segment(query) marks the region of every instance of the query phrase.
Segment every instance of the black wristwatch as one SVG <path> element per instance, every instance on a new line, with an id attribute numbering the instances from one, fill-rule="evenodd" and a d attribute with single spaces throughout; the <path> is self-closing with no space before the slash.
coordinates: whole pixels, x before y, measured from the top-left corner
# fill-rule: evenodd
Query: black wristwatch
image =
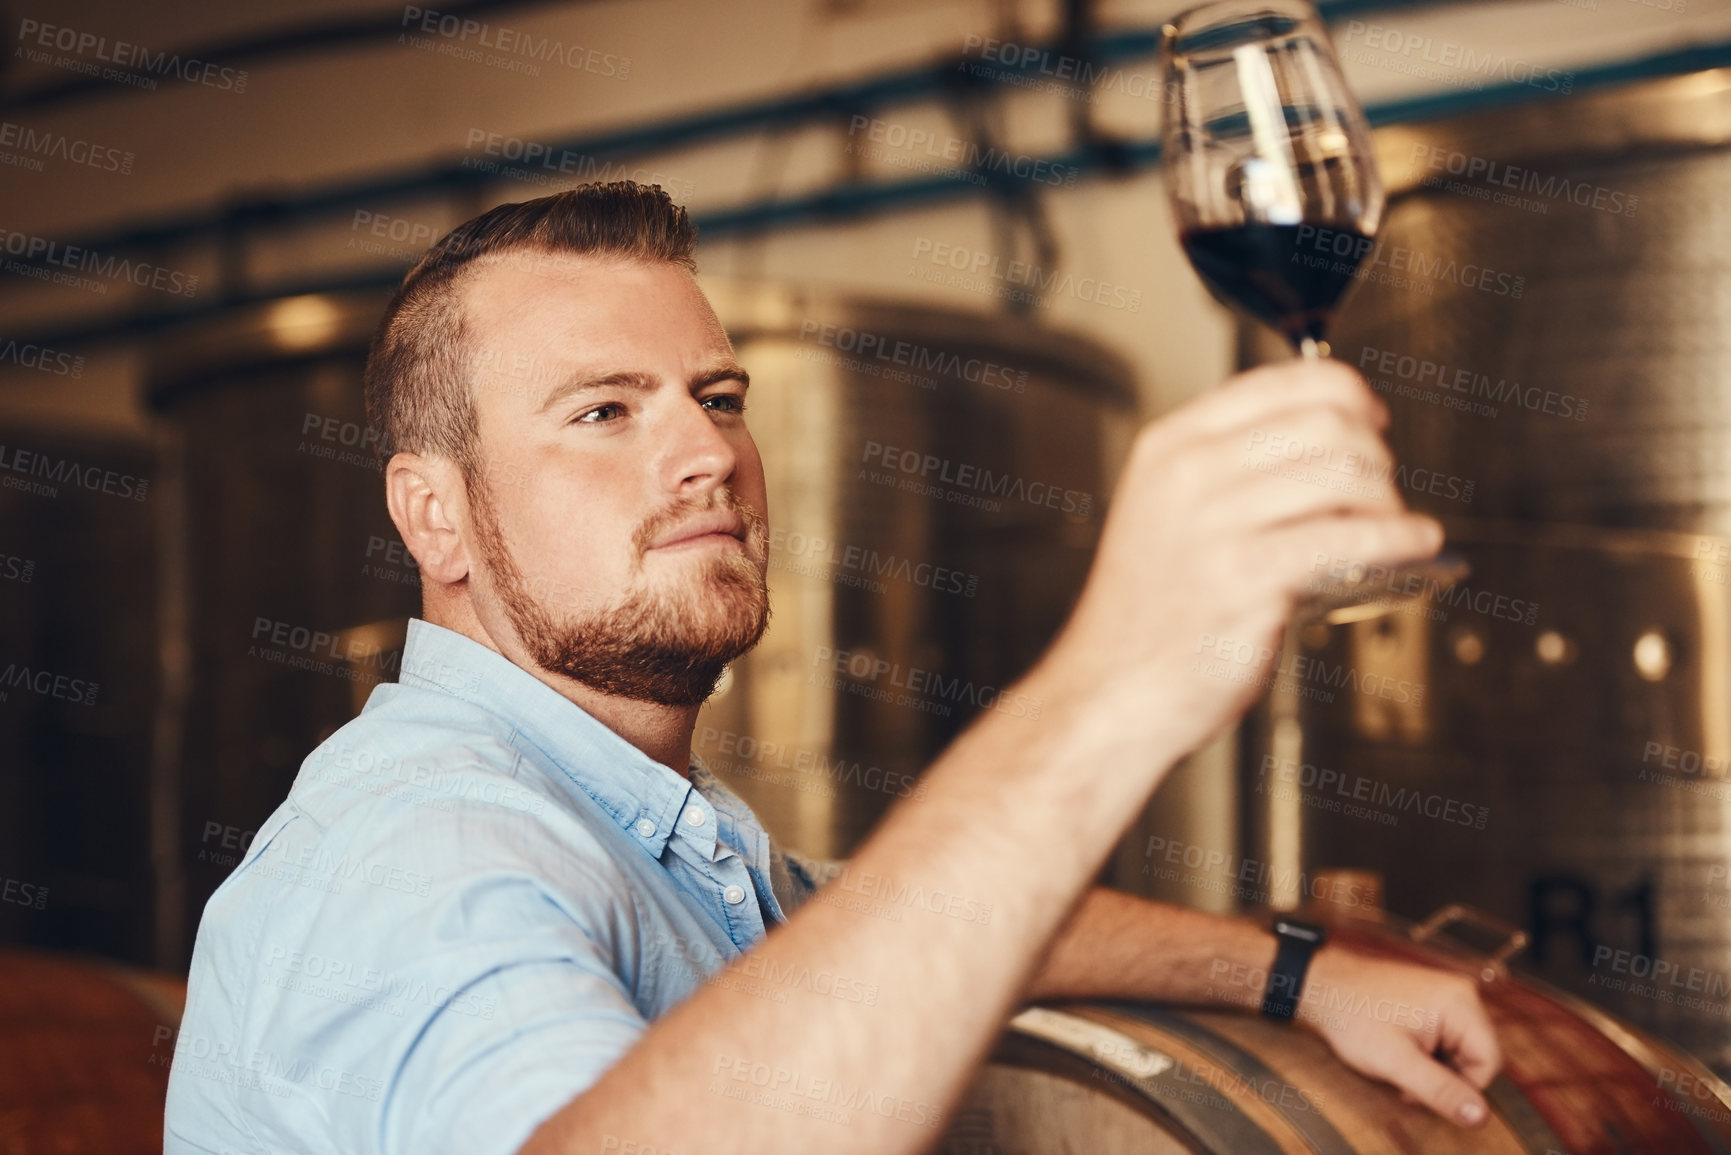
<path id="1" fill-rule="evenodd" d="M 1276 915 L 1272 924 L 1272 930 L 1277 939 L 1278 946 L 1261 1009 L 1264 1014 L 1276 1019 L 1289 1020 L 1293 1018 L 1299 1005 L 1306 973 L 1313 955 L 1327 940 L 1327 927 Z"/>

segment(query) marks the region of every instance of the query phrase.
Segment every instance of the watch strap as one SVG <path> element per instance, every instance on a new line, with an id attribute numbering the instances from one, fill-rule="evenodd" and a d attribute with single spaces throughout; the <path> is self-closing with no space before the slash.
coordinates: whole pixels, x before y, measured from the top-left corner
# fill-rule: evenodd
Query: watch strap
<path id="1" fill-rule="evenodd" d="M 1268 982 L 1261 1009 L 1266 1016 L 1282 1020 L 1291 1020 L 1295 1015 L 1301 999 L 1305 978 L 1313 955 L 1326 941 L 1326 928 L 1277 916 L 1272 928 L 1277 940 L 1276 957 L 1270 969 Z"/>

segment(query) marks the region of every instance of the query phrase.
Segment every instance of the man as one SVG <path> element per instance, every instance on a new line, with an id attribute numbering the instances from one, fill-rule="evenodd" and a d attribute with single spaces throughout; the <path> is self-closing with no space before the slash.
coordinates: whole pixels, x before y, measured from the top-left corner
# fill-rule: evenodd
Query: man
<path id="1" fill-rule="evenodd" d="M 1043 704 L 1038 721 L 988 711 L 962 734 L 846 866 L 850 874 L 963 898 L 986 918 L 918 905 L 886 911 L 814 884 L 810 867 L 773 846 L 751 812 L 691 755 L 695 715 L 727 664 L 755 644 L 767 623 L 765 478 L 743 414 L 749 379 L 692 276 L 694 230 L 662 192 L 625 181 L 496 208 L 452 232 L 407 275 L 378 332 L 367 370 L 368 413 L 390 447 L 386 501 L 423 578 L 424 620 L 412 621 L 399 684 L 377 688 L 361 715 L 322 744 L 204 912 L 166 1108 L 166 1151 L 544 1155 L 582 1151 L 912 1153 L 928 1147 L 1017 1003 L 1099 995 L 1205 1002 L 1218 963 L 1267 971 L 1277 952 L 1268 930 L 1086 887 L 1171 764 L 1233 722 L 1256 694 L 1253 682 L 1192 672 L 1198 640 L 1210 634 L 1272 645 L 1317 552 L 1379 561 L 1432 554 L 1442 539 L 1436 523 L 1407 513 L 1387 483 L 1344 494 L 1238 467 L 1248 431 L 1276 432 L 1386 463 L 1382 406 L 1348 368 L 1291 364 L 1248 373 L 1141 433 L 1122 477 L 1084 593 L 1061 635 L 1015 690 Z M 1306 981 L 1413 1015 L 1308 1015 L 1342 1058 L 1464 1124 L 1479 1123 L 1500 1054 L 1470 981 L 1322 947 Z M 733 1073 L 785 1071 L 803 1084 L 865 1089 L 896 1111 L 786 1111 Z"/>

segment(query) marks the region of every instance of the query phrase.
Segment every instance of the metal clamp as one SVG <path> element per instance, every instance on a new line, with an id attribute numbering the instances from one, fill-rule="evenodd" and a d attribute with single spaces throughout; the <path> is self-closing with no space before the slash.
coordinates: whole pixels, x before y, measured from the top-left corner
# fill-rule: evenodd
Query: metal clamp
<path id="1" fill-rule="evenodd" d="M 1422 923 L 1412 928 L 1408 935 L 1413 942 L 1429 943 L 1445 934 L 1446 929 L 1458 924 L 1474 926 L 1502 937 L 1503 943 L 1486 957 L 1479 978 L 1488 983 L 1506 975 L 1506 960 L 1528 944 L 1528 932 L 1465 904 L 1453 903 L 1439 909 Z M 1455 943 L 1471 951 L 1470 945 L 1450 935 Z"/>

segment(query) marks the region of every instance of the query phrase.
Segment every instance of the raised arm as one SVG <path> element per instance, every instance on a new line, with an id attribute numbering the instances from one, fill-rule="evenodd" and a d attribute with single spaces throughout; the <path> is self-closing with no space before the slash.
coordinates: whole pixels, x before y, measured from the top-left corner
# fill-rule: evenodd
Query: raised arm
<path id="1" fill-rule="evenodd" d="M 988 710 L 928 770 L 924 798 L 903 800 L 835 880 L 732 967 L 742 982 L 711 983 L 661 1020 L 603 1077 L 544 1124 L 524 1148 L 525 1155 L 632 1150 L 630 1142 L 664 1152 L 894 1155 L 927 1149 L 1036 969 L 1042 952 L 1131 820 L 1175 760 L 1232 722 L 1260 691 L 1269 663 L 1250 661 L 1226 675 L 1197 663 L 1203 648 L 1229 638 L 1272 656 L 1281 624 L 1319 555 L 1382 561 L 1431 554 L 1442 540 L 1435 522 L 1406 513 L 1388 478 L 1383 407 L 1346 367 L 1292 364 L 1247 373 L 1141 433 L 1121 479 L 1086 588 L 1061 637 L 1005 700 L 1029 705 L 1023 716 Z M 1341 490 L 1248 468 L 1246 449 L 1274 434 L 1364 461 L 1366 477 Z M 872 1004 L 830 997 L 796 982 L 782 1002 L 754 996 L 749 976 L 769 966 L 858 977 L 877 990 Z"/>

